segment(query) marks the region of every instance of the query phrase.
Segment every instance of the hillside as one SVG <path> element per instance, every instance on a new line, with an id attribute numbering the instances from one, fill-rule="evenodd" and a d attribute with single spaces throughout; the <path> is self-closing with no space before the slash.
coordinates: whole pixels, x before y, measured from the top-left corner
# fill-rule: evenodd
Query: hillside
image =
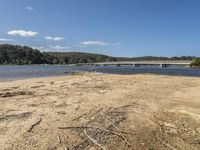
<path id="1" fill-rule="evenodd" d="M 113 57 L 108 56 L 104 55 L 87 53 L 79 52 L 65 52 L 67 53 L 59 52 L 40 52 L 39 50 L 33 49 L 29 47 L 25 46 L 13 45 L 4 44 L 0 45 L 0 64 L 16 64 L 20 65 L 29 64 L 72 64 L 81 63 L 94 62 L 111 61 L 115 61 L 117 60 Z"/>
<path id="2" fill-rule="evenodd" d="M 187 56 L 175 57 L 158 57 L 154 56 L 136 57 L 131 58 L 123 57 L 113 57 L 105 55 L 99 54 L 95 54 L 79 52 L 41 52 L 37 49 L 33 49 L 27 46 L 11 45 L 5 44 L 1 44 L 0 47 L 0 64 L 15 64 L 19 65 L 32 64 L 68 64 L 89 63 L 97 62 L 116 61 L 130 61 L 159 60 L 192 60 L 198 57 Z"/>

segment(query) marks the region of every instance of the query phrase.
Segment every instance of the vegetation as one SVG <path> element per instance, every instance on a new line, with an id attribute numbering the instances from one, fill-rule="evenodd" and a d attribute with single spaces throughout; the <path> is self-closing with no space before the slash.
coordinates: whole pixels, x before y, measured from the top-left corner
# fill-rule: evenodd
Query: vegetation
<path id="1" fill-rule="evenodd" d="M 59 52 L 45 52 L 47 53 L 43 53 L 47 63 L 52 64 L 70 64 L 87 63 L 99 62 L 112 61 L 116 61 L 117 59 L 113 57 L 107 56 L 106 55 L 94 54 L 78 52 L 67 52 L 63 53 Z"/>
<path id="2" fill-rule="evenodd" d="M 196 68 L 200 68 L 200 58 L 198 58 L 194 60 L 190 65 L 190 67 Z"/>
<path id="3" fill-rule="evenodd" d="M 89 63 L 97 62 L 116 61 L 130 61 L 153 60 L 151 61 L 160 60 L 189 60 L 198 59 L 195 57 L 188 56 L 176 57 L 170 57 L 172 58 L 166 57 L 153 57 L 155 56 L 137 57 L 130 58 L 122 57 L 113 57 L 99 54 L 95 54 L 78 52 L 41 52 L 38 50 L 25 46 L 13 45 L 3 44 L 1 45 L 0 46 L 0 64 L 15 64 L 19 65 L 32 64 L 68 64 Z M 191 66 L 196 66 L 196 61 L 191 64 Z"/>
<path id="4" fill-rule="evenodd" d="M 25 64 L 39 64 L 44 63 L 44 59 L 42 53 L 39 53 L 41 52 L 37 50 L 33 50 L 33 49 L 26 46 L 22 46 L 4 45 L 0 45 L 0 64 L 16 64 L 20 65 Z"/>
<path id="5" fill-rule="evenodd" d="M 116 58 L 104 55 L 75 52 L 62 53 L 60 52 L 43 52 L 43 53 L 39 51 L 26 46 L 22 46 L 14 45 L 2 44 L 4 45 L 0 45 L 0 64 L 15 64 L 19 65 L 32 64 L 73 64 L 82 63 L 97 62 L 114 61 L 118 60 Z"/>

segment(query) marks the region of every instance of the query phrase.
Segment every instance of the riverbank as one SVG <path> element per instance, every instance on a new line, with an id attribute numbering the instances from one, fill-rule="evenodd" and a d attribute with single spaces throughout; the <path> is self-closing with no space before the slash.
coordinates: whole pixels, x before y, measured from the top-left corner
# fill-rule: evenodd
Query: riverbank
<path id="1" fill-rule="evenodd" d="M 200 149 L 200 129 L 199 125 L 200 121 L 200 92 L 200 78 L 196 77 L 182 77 L 158 75 L 116 75 L 83 73 L 78 75 L 55 77 L 50 77 L 30 79 L 5 82 L 0 84 L 0 149 L 36 149 L 54 149 L 61 150 L 66 148 L 77 150 L 88 149 L 93 150 L 98 148 L 111 149 L 113 150 L 120 149 Z"/>
<path id="2" fill-rule="evenodd" d="M 55 76 L 61 76 L 75 72 L 85 71 L 90 72 L 99 72 L 109 74 L 123 74 L 127 75 L 134 74 L 142 74 L 146 73 L 159 74 L 177 76 L 185 76 L 200 77 L 200 71 L 199 69 L 181 68 L 165 67 L 167 68 L 141 67 L 130 67 L 125 66 L 117 67 L 106 66 L 108 67 L 96 66 L 65 66 L 67 65 L 59 66 L 18 66 L 12 65 L 14 66 L 0 66 L 0 81 L 11 80 L 25 79 L 32 78 L 48 77 Z"/>

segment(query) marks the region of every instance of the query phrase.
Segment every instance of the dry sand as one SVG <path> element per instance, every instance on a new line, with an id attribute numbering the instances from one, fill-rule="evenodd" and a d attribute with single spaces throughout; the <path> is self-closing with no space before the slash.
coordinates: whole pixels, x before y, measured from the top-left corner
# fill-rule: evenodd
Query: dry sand
<path id="1" fill-rule="evenodd" d="M 87 74 L 58 77 L 39 78 L 5 82 L 0 82 L 0 149 L 5 150 L 72 150 L 78 150 L 87 149 L 91 150 L 100 149 L 112 150 L 153 149 L 160 150 L 166 149 L 172 150 L 181 149 L 196 150 L 200 149 L 200 78 L 190 77 L 175 77 L 159 75 L 107 75 Z"/>

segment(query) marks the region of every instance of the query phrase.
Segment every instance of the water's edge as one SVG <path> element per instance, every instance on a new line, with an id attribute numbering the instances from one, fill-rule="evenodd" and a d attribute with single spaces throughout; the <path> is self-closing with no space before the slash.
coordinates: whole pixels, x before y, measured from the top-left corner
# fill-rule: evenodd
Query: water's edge
<path id="1" fill-rule="evenodd" d="M 60 76 L 64 75 L 69 74 L 72 72 L 83 71 L 92 72 L 96 72 L 112 74 L 120 74 L 124 75 L 135 74 L 144 74 L 146 73 L 155 74 L 171 75 L 176 76 L 187 76 L 200 77 L 200 69 L 179 67 L 181 68 L 173 67 L 166 68 L 146 67 L 110 67 L 90 66 L 70 66 L 66 65 L 54 66 L 49 65 L 47 66 L 34 65 L 30 66 L 24 66 L 7 65 L 3 66 L 0 66 L 0 81 L 9 80 L 13 80 L 31 78 L 41 77 L 56 76 Z"/>

